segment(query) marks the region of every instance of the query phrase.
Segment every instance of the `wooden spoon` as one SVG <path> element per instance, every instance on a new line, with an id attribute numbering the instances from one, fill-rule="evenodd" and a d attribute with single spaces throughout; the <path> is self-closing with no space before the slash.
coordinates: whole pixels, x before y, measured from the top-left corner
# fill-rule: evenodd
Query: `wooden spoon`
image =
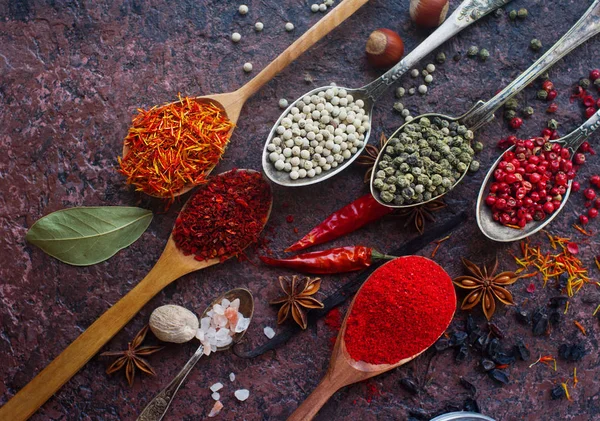
<path id="1" fill-rule="evenodd" d="M 257 75 L 236 91 L 227 93 L 205 95 L 194 99 L 198 101 L 211 103 L 223 109 L 232 124 L 237 122 L 242 108 L 246 101 L 258 91 L 261 87 L 272 79 L 303 53 L 343 22 L 367 2 L 369 0 L 344 0 L 308 30 Z M 187 185 L 173 196 L 178 196 L 186 193 L 195 187 L 195 185 Z M 130 148 L 123 146 L 123 158 L 127 155 Z M 207 170 L 207 174 L 213 170 L 214 166 Z M 232 128 L 229 137 L 234 132 Z M 164 105 L 169 106 L 175 102 Z"/>
<path id="2" fill-rule="evenodd" d="M 365 380 L 406 364 L 427 350 L 435 341 L 417 353 L 394 364 L 373 364 L 353 360 L 347 350 L 345 342 L 345 335 L 348 319 L 357 297 L 360 295 L 362 288 L 369 282 L 370 276 L 358 291 L 352 301 L 339 331 L 327 372 L 317 387 L 299 407 L 292 414 L 287 421 L 307 421 L 312 419 L 335 392 L 345 386 Z M 454 310 L 436 339 L 437 340 L 444 333 L 453 318 Z M 382 267 L 393 262 L 391 261 L 381 266 Z"/>
<path id="3" fill-rule="evenodd" d="M 171 234 L 162 254 L 150 272 L 128 293 L 104 313 L 43 370 L 0 409 L 0 420 L 18 421 L 27 419 L 72 377 L 118 332 L 130 321 L 145 304 L 169 284 L 184 275 L 220 263 L 219 259 L 199 261 L 192 256 L 186 256 L 177 247 Z M 269 218 L 271 210 L 271 206 L 263 223 L 263 228 Z M 250 172 L 257 172 L 252 170 L 242 170 Z M 272 195 L 270 199 L 272 207 Z"/>

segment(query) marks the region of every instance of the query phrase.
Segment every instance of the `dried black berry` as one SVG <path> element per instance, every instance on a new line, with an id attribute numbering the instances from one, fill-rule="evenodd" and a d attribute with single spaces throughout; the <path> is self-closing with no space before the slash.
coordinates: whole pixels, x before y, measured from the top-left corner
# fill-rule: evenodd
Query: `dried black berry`
<path id="1" fill-rule="evenodd" d="M 553 326 L 557 326 L 560 322 L 562 317 L 560 312 L 557 310 L 555 310 L 551 312 L 549 316 L 549 323 Z"/>
<path id="2" fill-rule="evenodd" d="M 515 356 L 507 354 L 503 352 L 496 352 L 494 356 L 492 358 L 497 364 L 502 365 L 506 365 L 515 362 Z"/>
<path id="3" fill-rule="evenodd" d="M 453 60 L 456 62 L 460 61 L 462 57 L 461 53 L 457 53 L 453 56 Z"/>
<path id="4" fill-rule="evenodd" d="M 565 272 L 558 276 L 558 283 L 557 285 L 558 289 L 562 290 L 566 288 L 568 283 L 569 278 L 569 274 L 566 272 Z"/>
<path id="5" fill-rule="evenodd" d="M 435 343 L 434 347 L 437 352 L 441 352 L 449 348 L 450 348 L 450 343 L 449 339 L 442 337 Z"/>
<path id="6" fill-rule="evenodd" d="M 491 356 L 497 354 L 495 353 L 499 350 L 500 344 L 500 343 L 499 339 L 495 338 L 490 341 L 487 347 L 487 351 L 486 349 L 487 354 Z"/>
<path id="7" fill-rule="evenodd" d="M 458 362 L 463 362 L 466 358 L 468 355 L 468 346 L 464 344 L 462 345 L 461 345 L 456 354 L 455 359 Z"/>
<path id="8" fill-rule="evenodd" d="M 490 322 L 488 322 L 488 328 L 491 333 L 496 337 L 500 339 L 503 339 L 505 335 L 504 334 L 502 330 L 494 323 Z"/>
<path id="9" fill-rule="evenodd" d="M 498 369 L 494 369 L 490 371 L 489 370 L 488 374 L 492 379 L 499 383 L 504 384 L 508 384 L 509 380 L 508 375 L 503 371 Z"/>
<path id="10" fill-rule="evenodd" d="M 554 296 L 556 297 L 551 297 L 549 301 L 549 306 L 552 308 L 564 308 L 568 300 L 568 296 Z"/>
<path id="11" fill-rule="evenodd" d="M 462 377 L 460 377 L 459 381 L 462 387 L 464 388 L 472 394 L 475 395 L 477 391 L 476 387 L 471 383 Z"/>
<path id="12" fill-rule="evenodd" d="M 489 371 L 495 368 L 496 366 L 496 365 L 492 360 L 483 358 L 481 361 L 481 365 L 484 371 Z"/>
<path id="13" fill-rule="evenodd" d="M 417 394 L 419 389 L 416 383 L 412 380 L 408 378 L 404 378 L 399 381 L 400 385 L 408 392 L 412 394 Z"/>
<path id="14" fill-rule="evenodd" d="M 544 308 L 540 307 L 533 313 L 532 318 L 532 331 L 534 336 L 540 336 L 546 334 L 548 330 L 549 323 L 548 316 L 545 312 Z"/>
<path id="15" fill-rule="evenodd" d="M 561 385 L 556 385 L 551 391 L 551 398 L 554 400 L 556 400 L 564 398 L 566 396 L 565 391 Z"/>
<path id="16" fill-rule="evenodd" d="M 530 359 L 530 352 L 529 350 L 521 339 L 519 339 L 514 347 L 515 354 L 523 361 L 526 361 Z"/>
<path id="17" fill-rule="evenodd" d="M 580 343 L 572 345 L 566 344 L 561 344 L 558 350 L 558 354 L 561 359 L 574 362 L 581 360 L 586 354 L 584 345 Z"/>
<path id="18" fill-rule="evenodd" d="M 490 341 L 488 336 L 486 335 L 482 336 L 481 335 L 475 343 L 475 347 L 482 351 L 484 351 L 487 347 Z"/>
<path id="19" fill-rule="evenodd" d="M 454 347 L 463 345 L 465 342 L 468 336 L 466 332 L 462 331 L 456 331 L 451 335 L 450 340 L 450 345 Z"/>
<path id="20" fill-rule="evenodd" d="M 476 343 L 478 339 L 482 336 L 482 334 L 481 330 L 477 329 L 473 331 L 469 334 L 469 336 L 467 342 L 470 345 L 472 345 Z"/>
<path id="21" fill-rule="evenodd" d="M 472 412 L 479 413 L 480 411 L 478 404 L 476 400 L 472 398 L 467 398 L 464 403 L 463 406 L 463 410 L 466 411 Z"/>
<path id="22" fill-rule="evenodd" d="M 476 330 L 477 330 L 477 326 L 471 314 L 469 314 L 466 319 L 465 324 L 465 328 L 466 332 L 470 334 Z"/>
<path id="23" fill-rule="evenodd" d="M 519 308 L 517 308 L 516 317 L 519 322 L 526 325 L 529 324 L 530 320 L 530 316 L 528 312 L 523 309 Z"/>

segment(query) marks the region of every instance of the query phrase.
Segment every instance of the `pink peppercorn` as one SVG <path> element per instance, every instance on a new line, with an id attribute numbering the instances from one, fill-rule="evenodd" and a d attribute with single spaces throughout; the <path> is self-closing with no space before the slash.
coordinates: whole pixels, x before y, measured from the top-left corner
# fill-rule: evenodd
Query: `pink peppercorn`
<path id="1" fill-rule="evenodd" d="M 600 78 L 600 69 L 594 69 L 590 71 L 590 73 L 589 78 L 592 82 L 599 78 Z"/>
<path id="2" fill-rule="evenodd" d="M 591 188 L 586 188 L 583 193 L 585 198 L 591 201 L 592 199 L 593 201 L 596 197 L 596 192 Z"/>
<path id="3" fill-rule="evenodd" d="M 523 122 L 523 120 L 519 117 L 515 117 L 511 119 L 510 124 L 511 127 L 516 130 L 520 128 L 522 126 Z"/>
<path id="4" fill-rule="evenodd" d="M 580 183 L 576 181 L 573 181 L 572 186 L 572 191 L 574 192 L 578 192 L 580 189 Z"/>
<path id="5" fill-rule="evenodd" d="M 588 217 L 584 215 L 580 215 L 579 218 L 580 223 L 583 225 L 586 225 L 590 222 L 589 221 Z"/>

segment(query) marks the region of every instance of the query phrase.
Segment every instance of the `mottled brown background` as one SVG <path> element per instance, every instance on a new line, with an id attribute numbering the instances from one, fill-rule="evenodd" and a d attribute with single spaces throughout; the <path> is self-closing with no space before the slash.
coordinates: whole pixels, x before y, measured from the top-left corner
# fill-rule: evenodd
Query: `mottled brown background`
<path id="1" fill-rule="evenodd" d="M 323 15 L 309 12 L 310 1 L 249 0 L 250 14 L 241 17 L 237 12 L 238 2 L 210 0 L 92 1 L 0 0 L 0 265 L 0 405 L 7 401 L 101 314 L 127 292 L 148 272 L 162 251 L 181 202 L 164 214 L 161 202 L 133 193 L 114 169 L 131 118 L 136 109 L 173 100 L 179 92 L 190 95 L 235 90 L 251 77 L 242 71 L 242 63 L 252 61 L 256 73 Z M 590 314 L 600 301 L 590 285 L 573 300 L 563 324 L 548 337 L 532 338 L 530 331 L 515 324 L 512 310 L 499 309 L 495 320 L 513 339 L 522 335 L 534 354 L 556 354 L 557 343 L 583 338 L 571 321 L 577 318 L 589 329 L 584 342 L 589 355 L 577 365 L 581 382 L 575 390 L 573 402 L 549 400 L 549 389 L 571 376 L 573 364 L 561 362 L 556 374 L 543 365 L 528 369 L 522 361 L 510 368 L 511 385 L 500 388 L 478 370 L 475 356 L 456 366 L 451 352 L 433 358 L 431 384 L 418 396 L 411 396 L 397 385 L 405 376 L 421 376 L 426 362 L 422 359 L 371 381 L 382 394 L 368 402 L 366 384 L 353 385 L 336 394 L 317 416 L 321 420 L 379 420 L 406 419 L 409 410 L 440 411 L 449 404 L 461 404 L 469 394 L 457 384 L 461 375 L 475 383 L 482 412 L 499 420 L 587 420 L 599 417 L 598 322 Z M 284 420 L 318 383 L 328 364 L 330 330 L 320 321 L 279 348 L 251 361 L 238 358 L 228 351 L 200 361 L 177 396 L 166 419 L 203 419 L 213 404 L 208 386 L 219 380 L 224 381 L 222 420 Z M 228 151 L 218 170 L 240 167 L 259 169 L 262 143 L 279 113 L 278 98 L 294 99 L 313 87 L 333 81 L 340 85 L 359 87 L 381 74 L 367 65 L 362 49 L 369 32 L 379 27 L 395 28 L 404 38 L 408 52 L 428 34 L 415 28 L 408 16 L 408 0 L 373 0 L 284 71 L 246 104 Z M 440 48 L 450 57 L 474 44 L 491 50 L 488 63 L 464 58 L 438 67 L 428 96 L 407 98 L 404 102 L 414 113 L 441 110 L 455 115 L 468 109 L 478 98 L 489 98 L 540 55 L 527 49 L 530 40 L 537 36 L 548 48 L 580 17 L 592 0 L 516 0 L 506 9 L 528 7 L 530 19 L 511 23 L 507 16 L 486 18 Z M 155 219 L 141 239 L 106 262 L 86 268 L 73 267 L 57 261 L 23 241 L 27 230 L 38 218 L 56 210 L 81 205 L 137 205 L 155 210 Z M 104 374 L 108 361 L 96 357 L 37 412 L 33 419 L 106 420 L 131 420 L 183 365 L 196 346 L 175 344 L 149 359 L 159 375 L 155 378 L 140 376 L 131 389 L 120 374 L 110 378 Z M 267 341 L 262 328 L 275 325 L 276 310 L 266 303 L 280 293 L 275 281 L 280 271 L 244 262 L 234 261 L 183 277 L 154 298 L 105 349 L 121 350 L 160 304 L 175 303 L 200 312 L 215 295 L 236 286 L 249 286 L 256 298 L 256 315 L 247 337 L 251 346 Z M 315 187 L 289 190 L 276 187 L 274 209 L 269 225 L 272 250 L 280 251 L 331 212 L 367 191 L 362 182 L 362 169 L 354 168 Z M 518 245 L 501 246 L 484 240 L 472 218 L 475 193 L 486 171 L 481 171 L 447 196 L 449 208 L 439 214 L 438 223 L 466 208 L 471 216 L 442 248 L 436 258 L 453 277 L 462 273 L 458 256 L 465 255 L 480 263 L 498 254 L 505 268 L 514 268 L 507 251 Z M 591 68 L 600 66 L 600 39 L 593 39 L 554 67 L 551 74 L 559 92 L 561 134 L 570 131 L 583 121 L 581 108 L 567 100 L 572 85 Z M 414 231 L 389 218 L 337 241 L 332 245 L 369 244 L 387 252 L 415 237 Z M 599 246 L 596 238 L 582 238 L 569 227 L 584 204 L 580 194 L 573 198 L 551 229 L 572 236 L 583 244 L 582 258 L 590 266 Z M 480 157 L 485 170 L 498 153 L 493 144 L 510 131 L 500 117 L 479 132 L 477 137 L 489 146 Z M 402 121 L 392 109 L 393 93 L 389 91 L 377 107 L 374 117 L 375 136 L 393 131 Z M 529 88 L 520 96 L 522 104 L 532 104 L 537 114 L 525 123 L 521 135 L 537 135 L 547 119 L 545 104 L 534 100 L 536 88 Z M 539 288 L 533 295 L 525 292 L 526 281 L 512 287 L 518 303 L 542 304 L 556 292 Z M 321 297 L 331 293 L 353 276 L 325 276 Z M 600 169 L 597 156 L 587 164 L 579 180 Z M 250 398 L 242 404 L 231 393 L 241 387 L 250 389 Z M 242 41 L 235 46 L 228 38 L 234 30 L 242 33 Z M 265 26 L 263 33 L 255 33 L 251 26 L 259 19 Z M 289 19 L 297 28 L 286 34 L 283 26 Z M 400 83 L 407 88 L 415 85 L 407 74 Z M 464 316 L 460 311 L 453 325 L 460 327 Z M 226 378 L 231 371 L 238 376 L 233 385 Z M 294 215 L 295 223 L 286 223 L 286 215 Z M 480 310 L 475 311 L 476 319 L 483 324 Z M 429 256 L 433 245 L 422 251 Z M 308 74 L 315 83 L 304 82 Z M 451 0 L 451 10 L 460 2 Z"/>

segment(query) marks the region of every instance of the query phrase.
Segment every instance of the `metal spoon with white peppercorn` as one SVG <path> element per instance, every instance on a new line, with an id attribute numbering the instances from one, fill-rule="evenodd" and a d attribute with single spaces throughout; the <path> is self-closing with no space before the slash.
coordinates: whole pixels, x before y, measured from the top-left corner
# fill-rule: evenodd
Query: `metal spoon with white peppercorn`
<path id="1" fill-rule="evenodd" d="M 480 101 L 465 114 L 457 118 L 435 113 L 423 114 L 404 124 L 391 136 L 380 152 L 373 167 L 370 186 L 372 194 L 380 204 L 394 208 L 403 208 L 420 205 L 439 198 L 454 188 L 464 177 L 470 169 L 475 171 L 480 164 L 473 160 L 474 150 L 483 146 L 479 143 L 471 144 L 474 137 L 473 132 L 494 118 L 494 113 L 507 101 L 527 86 L 559 60 L 581 44 L 600 32 L 600 0 L 595 0 L 593 4 L 570 30 L 534 64 L 494 97 L 486 102 Z"/>
<path id="2" fill-rule="evenodd" d="M 238 288 L 226 292 L 215 300 L 205 309 L 199 323 L 197 318 L 188 326 L 190 319 L 189 314 L 194 314 L 184 309 L 186 313 L 176 321 L 164 320 L 164 314 L 174 314 L 168 308 L 160 314 L 151 316 L 150 327 L 160 340 L 174 340 L 179 344 L 181 339 L 189 341 L 195 337 L 201 340 L 201 344 L 196 351 L 173 380 L 158 394 L 150 402 L 138 417 L 137 421 L 158 421 L 163 418 L 176 393 L 201 356 L 215 352 L 227 350 L 234 344 L 240 341 L 246 332 L 254 310 L 254 300 L 250 291 L 243 288 Z M 220 332 L 228 329 L 211 326 L 217 316 L 230 321 L 233 316 L 237 321 L 232 332 L 227 332 L 221 337 L 215 339 L 215 344 L 211 344 L 208 335 L 218 336 Z M 218 327 L 226 321 L 222 322 L 216 321 Z M 231 317 L 227 312 L 232 308 Z M 212 328 L 216 332 L 208 331 Z M 155 312 L 164 308 L 160 307 Z"/>
<path id="3" fill-rule="evenodd" d="M 268 178 L 280 185 L 294 187 L 316 184 L 333 176 L 349 166 L 361 153 L 368 141 L 371 130 L 372 113 L 374 105 L 381 95 L 401 76 L 424 57 L 453 36 L 479 19 L 512 0 L 465 0 L 443 24 L 409 54 L 391 69 L 376 80 L 361 88 L 355 89 L 332 86 L 319 87 L 305 94 L 289 106 L 282 114 L 273 127 L 266 141 L 263 153 L 263 169 Z"/>
<path id="4" fill-rule="evenodd" d="M 494 220 L 492 208 L 486 203 L 486 198 L 489 193 L 491 185 L 494 181 L 494 173 L 500 163 L 504 158 L 506 153 L 514 150 L 516 146 L 512 146 L 500 156 L 490 169 L 482 184 L 477 201 L 476 210 L 477 223 L 482 233 L 491 240 L 502 242 L 509 242 L 523 239 L 541 230 L 556 218 L 567 202 L 572 188 L 572 179 L 566 180 L 566 175 L 562 175 L 566 190 L 561 198 L 560 205 L 555 209 L 553 204 L 549 209 L 542 209 L 540 216 L 530 215 L 532 221 L 526 221 L 523 227 L 512 227 Z M 547 144 L 553 145 L 557 144 L 570 151 L 570 158 L 565 157 L 567 160 L 574 157 L 577 150 L 600 126 L 600 111 L 598 111 L 578 128 L 562 138 L 548 141 Z"/>

